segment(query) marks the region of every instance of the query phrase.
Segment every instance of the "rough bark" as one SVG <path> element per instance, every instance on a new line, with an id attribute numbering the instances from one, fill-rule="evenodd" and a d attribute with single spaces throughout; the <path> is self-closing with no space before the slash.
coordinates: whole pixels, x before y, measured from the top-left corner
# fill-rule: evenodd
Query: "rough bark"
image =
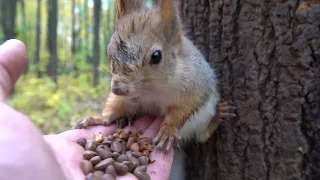
<path id="1" fill-rule="evenodd" d="M 57 32 L 58 12 L 58 8 L 57 0 L 48 0 L 48 26 L 47 39 L 48 37 L 47 44 L 48 50 L 50 54 L 50 60 L 48 65 L 47 66 L 47 72 L 48 76 L 50 76 L 55 83 L 57 80 L 57 69 L 58 65 L 57 48 Z"/>
<path id="2" fill-rule="evenodd" d="M 222 124 L 207 143 L 203 145 L 192 144 L 187 148 L 188 160 L 187 167 L 188 179 L 214 180 L 263 179 L 281 180 L 294 179 L 320 179 L 320 173 L 320 75 L 320 4 L 315 4 L 297 12 L 300 1 L 295 0 L 184 0 L 180 2 L 181 14 L 188 37 L 193 40 L 217 72 L 219 76 L 221 96 L 223 100 L 233 100 L 237 108 L 237 117 L 226 121 Z"/>
<path id="3" fill-rule="evenodd" d="M 94 43 L 93 41 L 94 46 L 93 63 L 93 84 L 94 86 L 98 85 L 99 81 L 99 73 L 98 69 L 100 60 L 100 51 L 99 34 L 100 20 L 101 4 L 101 0 L 94 0 Z"/>
<path id="4" fill-rule="evenodd" d="M 37 68 L 37 77 L 41 77 L 41 75 L 40 71 L 38 67 L 39 67 L 40 57 L 41 41 L 41 10 L 41 0 L 37 0 L 37 11 L 36 20 L 37 18 L 36 27 L 36 44 L 35 59 L 34 63 Z"/>

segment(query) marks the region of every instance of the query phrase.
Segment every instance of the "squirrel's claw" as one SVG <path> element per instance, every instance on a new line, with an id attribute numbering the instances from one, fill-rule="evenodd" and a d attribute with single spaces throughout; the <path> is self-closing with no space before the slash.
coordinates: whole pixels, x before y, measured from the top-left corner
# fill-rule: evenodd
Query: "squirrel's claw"
<path id="1" fill-rule="evenodd" d="M 181 138 L 181 137 L 178 132 L 177 134 L 177 129 L 175 128 L 168 128 L 164 127 L 167 125 L 165 125 L 161 127 L 157 135 L 153 140 L 153 146 L 156 146 L 157 150 L 159 150 L 165 147 L 165 154 L 169 154 L 172 147 L 174 147 L 175 144 L 178 145 Z M 165 145 L 166 143 L 166 147 Z"/>
<path id="2" fill-rule="evenodd" d="M 126 126 L 131 127 L 135 118 L 134 116 L 128 115 L 123 117 L 122 117 L 117 120 L 116 119 L 116 124 L 119 129 L 122 129 L 126 127 Z"/>
<path id="3" fill-rule="evenodd" d="M 116 122 L 117 128 L 122 129 L 126 126 L 126 117 L 122 117 L 116 120 Z"/>
<path id="4" fill-rule="evenodd" d="M 178 140 L 177 138 L 174 144 L 173 143 L 173 147 L 177 150 L 181 150 L 180 142 L 181 140 L 181 136 L 179 136 Z"/>
<path id="5" fill-rule="evenodd" d="M 217 105 L 217 115 L 221 117 L 219 118 L 225 119 L 229 117 L 234 117 L 237 115 L 234 113 L 237 108 L 235 107 L 233 102 L 222 102 Z"/>
<path id="6" fill-rule="evenodd" d="M 92 117 L 86 117 L 86 118 L 78 120 L 76 123 L 77 124 L 73 126 L 72 129 L 83 129 L 89 126 L 89 122 Z"/>
<path id="7" fill-rule="evenodd" d="M 111 124 L 113 122 L 108 119 L 106 119 L 101 115 L 96 115 L 98 116 L 93 116 L 82 119 L 77 121 L 76 125 L 72 127 L 74 128 L 71 129 L 82 129 L 86 128 L 90 126 L 96 126 L 100 125 L 107 126 Z"/>

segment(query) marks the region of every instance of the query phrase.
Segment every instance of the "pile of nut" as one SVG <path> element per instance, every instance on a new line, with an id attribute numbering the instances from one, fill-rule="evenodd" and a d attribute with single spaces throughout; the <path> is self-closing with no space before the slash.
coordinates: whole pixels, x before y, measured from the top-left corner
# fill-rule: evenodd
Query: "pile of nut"
<path id="1" fill-rule="evenodd" d="M 93 138 L 88 140 L 84 138 L 77 139 L 77 143 L 81 145 L 85 150 L 83 154 L 83 159 L 80 165 L 83 172 L 86 176 L 86 180 L 115 180 L 117 176 L 123 176 L 129 172 L 133 173 L 139 180 L 147 180 L 151 179 L 149 175 L 146 172 L 148 164 L 154 162 L 149 159 L 150 152 L 152 151 L 151 143 L 153 139 L 146 137 L 142 137 L 140 132 L 136 131 L 137 130 L 126 131 L 122 129 L 118 129 L 113 135 L 103 136 L 101 133 Z"/>

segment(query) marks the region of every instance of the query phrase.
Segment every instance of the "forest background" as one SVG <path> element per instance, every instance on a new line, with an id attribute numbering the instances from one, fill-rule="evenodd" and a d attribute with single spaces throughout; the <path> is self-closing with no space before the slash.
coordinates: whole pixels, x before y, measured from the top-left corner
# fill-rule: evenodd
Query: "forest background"
<path id="1" fill-rule="evenodd" d="M 106 54 L 106 47 L 113 32 L 115 19 L 115 0 L 0 0 L 0 16 L 1 20 L 0 29 L 0 38 L 1 42 L 14 38 L 21 40 L 26 44 L 28 51 L 28 67 L 23 75 L 19 80 L 16 85 L 13 92 L 8 101 L 11 106 L 29 116 L 44 133 L 55 133 L 63 131 L 69 128 L 77 119 L 96 114 L 102 110 L 103 104 L 108 93 L 110 76 L 108 61 Z M 149 0 L 145 5 L 151 5 L 153 1 Z"/>

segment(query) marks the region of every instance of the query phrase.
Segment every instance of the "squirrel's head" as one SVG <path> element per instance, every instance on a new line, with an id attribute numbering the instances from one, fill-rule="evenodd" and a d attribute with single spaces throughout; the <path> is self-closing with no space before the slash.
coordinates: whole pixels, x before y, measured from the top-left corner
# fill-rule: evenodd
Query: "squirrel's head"
<path id="1" fill-rule="evenodd" d="M 173 0 L 162 0 L 157 7 L 149 8 L 145 8 L 142 0 L 117 0 L 116 19 L 116 26 L 115 31 L 110 40 L 107 51 L 110 62 L 112 75 L 111 86 L 112 92 L 117 95 L 127 96 L 131 98 L 157 90 L 165 87 L 166 83 L 175 73 L 177 58 L 181 50 L 181 42 L 182 34 L 180 21 Z"/>

